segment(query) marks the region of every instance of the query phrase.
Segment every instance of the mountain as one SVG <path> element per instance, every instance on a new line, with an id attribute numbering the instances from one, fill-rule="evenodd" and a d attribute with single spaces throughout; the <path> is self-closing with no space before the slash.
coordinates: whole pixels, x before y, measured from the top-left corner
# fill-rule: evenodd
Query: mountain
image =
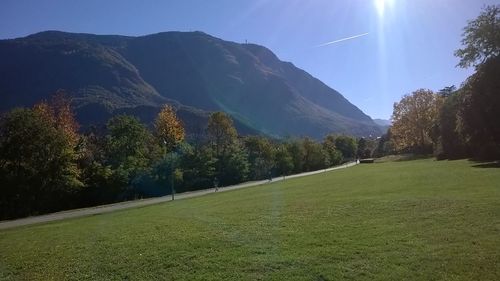
<path id="1" fill-rule="evenodd" d="M 380 128 L 382 132 L 386 132 L 392 124 L 393 123 L 389 120 L 383 119 L 373 119 L 373 120 Z"/>
<path id="2" fill-rule="evenodd" d="M 209 111 L 225 111 L 235 119 L 239 129 L 249 133 L 258 132 L 272 136 L 303 135 L 319 138 L 330 132 L 350 134 L 361 136 L 380 135 L 381 131 L 372 119 L 337 92 L 309 74 L 290 63 L 281 61 L 270 50 L 258 45 L 228 42 L 200 32 L 167 32 L 137 37 L 67 33 L 55 31 L 47 31 L 21 38 L 0 41 L 0 95 L 2 99 L 0 111 L 4 111 L 16 106 L 28 106 L 48 97 L 58 89 L 64 89 L 72 95 L 78 118 L 82 124 L 103 123 L 111 115 L 124 112 L 141 116 L 145 122 L 150 122 L 163 103 L 174 104 L 190 130 L 202 130 Z"/>
<path id="3" fill-rule="evenodd" d="M 389 120 L 383 119 L 373 119 L 374 123 L 380 126 L 391 126 L 392 124 L 393 123 Z"/>

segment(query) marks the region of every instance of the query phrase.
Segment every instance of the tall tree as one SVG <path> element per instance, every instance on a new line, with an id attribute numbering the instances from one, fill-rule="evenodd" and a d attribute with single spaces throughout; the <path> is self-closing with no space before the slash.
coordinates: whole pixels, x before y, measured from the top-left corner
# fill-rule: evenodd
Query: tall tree
<path id="1" fill-rule="evenodd" d="M 355 139 L 352 137 L 343 135 L 335 138 L 335 144 L 336 148 L 340 151 L 345 159 L 353 159 L 357 154 L 357 143 Z"/>
<path id="2" fill-rule="evenodd" d="M 480 15 L 476 19 L 469 21 L 467 25 L 464 29 L 462 42 L 463 48 L 455 51 L 455 55 L 460 58 L 459 66 L 465 68 L 473 65 L 477 67 L 487 61 L 488 59 L 496 57 L 500 55 L 500 5 L 493 5 L 491 6 L 486 6 Z"/>
<path id="3" fill-rule="evenodd" d="M 393 124 L 391 130 L 394 143 L 398 151 L 410 151 L 422 153 L 430 153 L 435 142 L 435 138 L 433 129 L 437 120 L 439 111 L 444 99 L 430 90 L 420 89 L 410 94 L 403 97 L 400 102 L 394 104 L 394 108 L 392 118 Z"/>
<path id="4" fill-rule="evenodd" d="M 468 23 L 464 30 L 462 42 L 464 48 L 457 50 L 454 54 L 461 59 L 458 65 L 464 68 L 474 65 L 476 69 L 476 73 L 469 77 L 463 86 L 457 99 L 456 132 L 464 139 L 469 151 L 477 158 L 492 159 L 500 158 L 500 131 L 497 120 L 500 120 L 500 44 L 500 4 L 491 6 L 486 6 L 478 17 Z"/>
<path id="5" fill-rule="evenodd" d="M 392 154 L 395 152 L 394 149 L 394 145 L 393 145 L 391 128 L 389 128 L 386 133 L 381 136 L 378 140 L 375 148 L 373 152 L 373 156 L 376 157 L 380 157 Z"/>
<path id="6" fill-rule="evenodd" d="M 35 105 L 33 109 L 43 116 L 47 121 L 51 122 L 54 127 L 61 131 L 70 143 L 71 145 L 76 146 L 80 139 L 80 135 L 78 131 L 79 125 L 75 118 L 75 115 L 72 108 L 71 104 L 71 100 L 68 96 L 64 90 L 58 90 L 52 97 L 50 102 L 43 101 Z"/>
<path id="7" fill-rule="evenodd" d="M 461 158 L 466 156 L 466 147 L 465 140 L 461 134 L 457 130 L 458 118 L 457 120 L 460 104 L 460 100 L 462 99 L 463 91 L 453 91 L 445 100 L 439 114 L 438 126 L 439 142 L 435 154 L 438 159 L 446 158 L 451 159 Z"/>
<path id="8" fill-rule="evenodd" d="M 329 161 L 330 166 L 338 165 L 338 164 L 342 163 L 343 158 L 342 151 L 338 150 L 335 144 L 335 136 L 331 134 L 328 134 L 323 141 L 322 146 L 323 144 L 323 148 L 328 155 Z"/>
<path id="9" fill-rule="evenodd" d="M 275 163 L 278 175 L 280 175 L 284 176 L 288 175 L 292 172 L 294 167 L 293 160 L 293 159 L 288 150 L 286 146 L 282 144 L 280 144 L 275 147 Z"/>
<path id="10" fill-rule="evenodd" d="M 455 85 L 451 85 L 453 86 L 447 86 L 442 89 L 438 91 L 438 94 L 445 98 L 449 97 L 450 96 L 457 90 Z"/>
<path id="11" fill-rule="evenodd" d="M 145 126 L 138 121 L 135 117 L 124 115 L 118 115 L 109 120 L 107 126 L 108 131 L 106 149 L 106 164 L 110 166 L 113 171 L 113 176 L 117 185 L 125 187 L 129 187 L 133 186 L 134 180 L 150 172 L 154 163 L 160 159 L 161 155 L 161 151 L 159 146 L 152 135 Z"/>
<path id="12" fill-rule="evenodd" d="M 316 170 L 323 169 L 329 166 L 330 162 L 328 153 L 324 150 L 321 144 L 309 138 L 304 138 L 302 143 L 304 148 L 304 171 L 311 171 Z"/>
<path id="13" fill-rule="evenodd" d="M 249 136 L 244 139 L 244 143 L 246 150 L 248 154 L 248 159 L 250 166 L 250 175 L 252 179 L 259 179 L 268 178 L 271 172 L 274 167 L 274 150 L 272 145 L 268 139 L 264 137 L 260 136 Z"/>
<path id="14" fill-rule="evenodd" d="M 500 56 L 488 60 L 477 69 L 476 73 L 469 77 L 461 90 L 460 101 L 460 105 L 457 116 L 457 122 L 458 132 L 465 138 L 475 157 L 483 159 L 496 159 L 500 158 L 500 128 L 499 124 L 500 116 Z"/>
<path id="15" fill-rule="evenodd" d="M 180 121 L 177 117 L 173 107 L 169 105 L 164 105 L 164 106 L 156 118 L 155 122 L 155 126 L 156 134 L 160 139 L 163 143 L 168 151 L 172 151 L 175 147 L 185 139 L 185 131 Z"/>
<path id="16" fill-rule="evenodd" d="M 216 176 L 221 184 L 225 185 L 234 183 L 247 177 L 248 171 L 248 164 L 246 156 L 240 143 L 238 140 L 238 135 L 231 118 L 223 112 L 216 112 L 210 115 L 208 123 L 207 131 L 211 146 L 215 154 L 216 164 Z M 235 169 L 237 166 L 239 170 Z"/>
<path id="17" fill-rule="evenodd" d="M 237 140 L 237 132 L 233 124 L 232 120 L 229 116 L 222 112 L 216 112 L 211 114 L 210 118 L 209 118 L 207 130 L 210 142 L 214 146 L 216 155 L 218 157 L 224 154 L 227 149 Z"/>
<path id="18" fill-rule="evenodd" d="M 292 158 L 293 168 L 293 172 L 295 173 L 299 173 L 303 171 L 304 171 L 304 165 L 305 155 L 306 153 L 303 145 L 303 141 L 299 139 L 292 139 L 287 142 L 286 145 L 289 154 Z"/>
<path id="19" fill-rule="evenodd" d="M 0 124 L 0 176 L 1 180 L 0 189 L 0 217 L 5 218 L 22 216 L 59 210 L 74 206 L 75 196 L 83 186 L 80 180 L 80 172 L 76 163 L 77 158 L 73 145 L 61 128 L 55 127 L 53 115 L 45 113 L 52 111 L 51 107 L 43 106 L 47 111 L 36 109 L 14 109 L 2 118 Z"/>
<path id="20" fill-rule="evenodd" d="M 216 161 L 212 149 L 209 145 L 202 146 L 198 145 L 196 146 L 186 146 L 187 149 L 181 154 L 181 165 L 183 169 L 184 179 L 183 183 L 185 190 L 192 190 L 204 188 L 210 188 L 214 186 L 215 168 Z"/>
<path id="21" fill-rule="evenodd" d="M 362 159 L 365 158 L 370 158 L 372 154 L 372 152 L 375 148 L 375 143 L 373 140 L 364 138 L 359 138 L 357 141 L 357 157 Z"/>

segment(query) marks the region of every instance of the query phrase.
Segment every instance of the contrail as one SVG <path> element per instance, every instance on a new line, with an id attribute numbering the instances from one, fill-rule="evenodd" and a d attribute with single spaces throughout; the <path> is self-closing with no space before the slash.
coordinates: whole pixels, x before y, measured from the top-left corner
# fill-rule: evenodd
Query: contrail
<path id="1" fill-rule="evenodd" d="M 362 34 L 356 35 L 349 37 L 344 38 L 333 41 L 318 45 L 315 47 L 321 47 L 337 43 L 353 39 L 364 36 L 368 35 L 370 33 L 364 33 Z"/>

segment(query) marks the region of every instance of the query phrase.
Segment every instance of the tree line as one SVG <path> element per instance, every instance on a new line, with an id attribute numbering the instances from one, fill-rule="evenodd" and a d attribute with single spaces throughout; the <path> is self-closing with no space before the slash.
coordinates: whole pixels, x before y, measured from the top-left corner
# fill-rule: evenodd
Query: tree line
<path id="1" fill-rule="evenodd" d="M 82 134 L 71 107 L 71 102 L 63 92 L 57 92 L 50 102 L 42 102 L 30 108 L 16 108 L 4 114 L 0 119 L 0 220 L 40 214 L 67 209 L 97 205 L 139 198 L 166 195 L 172 193 L 230 185 L 249 180 L 256 180 L 327 168 L 355 158 L 370 155 L 375 144 L 373 140 L 359 139 L 343 135 L 329 135 L 322 141 L 305 138 L 274 139 L 261 136 L 239 136 L 230 117 L 222 112 L 214 112 L 209 118 L 204 138 L 187 142 L 185 131 L 173 108 L 167 104 L 162 108 L 152 126 L 146 126 L 133 116 L 121 115 L 112 117 L 105 126 L 88 128 Z"/>
<path id="2" fill-rule="evenodd" d="M 427 154 L 433 153 L 438 159 L 474 158 L 480 160 L 500 160 L 500 9 L 500 5 L 485 7 L 479 16 L 468 23 L 464 30 L 462 42 L 463 48 L 456 51 L 455 55 L 460 59 L 458 66 L 465 68 L 473 66 L 476 71 L 458 89 L 454 86 L 446 87 L 437 92 L 425 89 L 419 89 L 410 94 L 403 97 L 399 102 L 395 103 L 392 118 L 393 124 L 387 133 L 380 139 L 377 149 L 377 153 L 386 154 L 408 152 Z"/>

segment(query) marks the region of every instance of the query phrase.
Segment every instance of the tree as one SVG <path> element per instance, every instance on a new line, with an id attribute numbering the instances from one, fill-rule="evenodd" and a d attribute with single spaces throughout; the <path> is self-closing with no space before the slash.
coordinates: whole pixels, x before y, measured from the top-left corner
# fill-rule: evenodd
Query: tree
<path id="1" fill-rule="evenodd" d="M 500 5 L 486 6 L 481 14 L 476 19 L 469 21 L 467 25 L 464 29 L 462 42 L 463 48 L 455 51 L 455 55 L 461 59 L 458 65 L 464 69 L 473 65 L 477 67 L 487 61 L 488 59 L 496 57 L 500 54 Z"/>
<path id="2" fill-rule="evenodd" d="M 185 135 L 185 131 L 181 123 L 177 117 L 173 107 L 168 105 L 164 105 L 164 106 L 157 116 L 155 122 L 155 128 L 157 137 L 160 139 L 165 146 L 167 151 L 172 151 L 180 142 L 184 141 Z"/>
<path id="3" fill-rule="evenodd" d="M 433 145 L 437 142 L 436 137 L 433 133 L 433 129 L 437 120 L 440 108 L 444 99 L 430 90 L 420 89 L 410 94 L 403 97 L 399 103 L 395 103 L 392 118 L 393 124 L 391 130 L 394 143 L 396 150 L 401 151 L 409 151 L 421 153 L 427 153 L 432 152 Z"/>
<path id="4" fill-rule="evenodd" d="M 215 157 L 211 146 L 207 145 L 203 146 L 199 145 L 193 147 L 188 145 L 187 144 L 183 153 L 181 153 L 181 165 L 183 169 L 184 178 L 183 185 L 184 190 L 193 190 L 213 187 L 213 182 L 215 175 L 215 164 L 217 159 Z"/>
<path id="5" fill-rule="evenodd" d="M 75 202 L 75 196 L 83 186 L 80 180 L 80 172 L 76 163 L 77 157 L 73 144 L 64 133 L 62 128 L 56 126 L 54 116 L 46 113 L 52 112 L 53 108 L 43 105 L 44 111 L 37 109 L 14 109 L 1 118 L 0 125 L 0 175 L 1 181 L 0 218 L 10 218 L 59 210 L 73 206 Z"/>
<path id="6" fill-rule="evenodd" d="M 468 67 L 473 64 L 476 69 L 476 73 L 469 77 L 463 86 L 457 99 L 456 133 L 463 138 L 465 144 L 475 157 L 482 159 L 491 159 L 500 158 L 500 130 L 498 124 L 500 117 L 500 97 L 499 93 L 500 85 L 500 5 L 486 6 L 481 14 L 474 20 L 470 21 L 464 29 L 462 43 L 465 47 L 456 51 L 455 55 L 461 58 L 459 67 Z"/>
<path id="7" fill-rule="evenodd" d="M 106 153 L 105 157 L 106 161 L 105 165 L 109 165 L 113 171 L 113 178 L 116 184 L 123 187 L 133 187 L 134 180 L 150 172 L 155 162 L 160 159 L 162 154 L 159 146 L 152 135 L 145 126 L 138 121 L 135 117 L 124 115 L 117 115 L 108 121 L 107 125 L 108 133 L 106 137 Z M 133 190 L 129 190 L 130 194 L 124 194 L 121 196 L 133 196 Z"/>
<path id="8" fill-rule="evenodd" d="M 221 184 L 225 185 L 233 183 L 245 178 L 248 173 L 248 164 L 245 153 L 238 140 L 238 135 L 231 118 L 223 112 L 214 112 L 209 118 L 207 130 L 210 143 L 215 154 L 216 164 L 216 176 Z M 237 166 L 239 170 L 234 170 Z"/>
<path id="9" fill-rule="evenodd" d="M 322 145 L 309 138 L 304 138 L 302 142 L 304 149 L 305 154 L 304 155 L 304 171 L 310 171 L 322 169 L 328 167 L 330 163 L 328 155 L 323 149 Z"/>
<path id="10" fill-rule="evenodd" d="M 337 149 L 335 143 L 335 136 L 331 134 L 328 134 L 323 141 L 323 148 L 328 155 L 330 167 L 331 166 L 342 164 L 343 158 L 342 152 Z"/>
<path id="11" fill-rule="evenodd" d="M 173 106 L 165 105 L 159 113 L 155 121 L 155 127 L 156 135 L 160 140 L 161 144 L 164 146 L 166 154 L 164 158 L 159 165 L 156 166 L 156 174 L 159 179 L 163 179 L 163 187 L 168 182 L 171 190 L 172 200 L 174 199 L 175 187 L 173 186 L 177 186 L 182 176 L 182 171 L 178 168 L 179 158 L 176 151 L 174 151 L 183 140 L 184 142 L 185 132 L 183 127 L 176 115 Z"/>
<path id="12" fill-rule="evenodd" d="M 160 195 L 171 194 L 173 199 L 175 193 L 181 191 L 184 178 L 184 172 L 181 168 L 182 154 L 174 153 L 171 152 L 164 155 L 164 157 L 153 166 L 153 173 L 156 184 L 149 184 L 155 186 L 155 194 Z M 147 176 L 142 178 L 147 179 Z"/>
<path id="13" fill-rule="evenodd" d="M 267 138 L 259 136 L 249 136 L 244 139 L 244 143 L 246 150 L 248 154 L 248 161 L 250 165 L 250 175 L 252 179 L 261 179 L 268 178 L 271 172 L 274 167 L 274 153 L 273 146 Z"/>
<path id="14" fill-rule="evenodd" d="M 73 147 L 77 145 L 80 139 L 80 135 L 78 131 L 79 125 L 75 118 L 75 115 L 72 109 L 71 100 L 63 90 L 58 90 L 52 97 L 50 103 L 43 101 L 35 105 L 33 109 L 41 115 L 64 135 Z"/>
<path id="15" fill-rule="evenodd" d="M 357 141 L 357 157 L 362 159 L 371 157 L 372 151 L 375 147 L 375 144 L 373 140 L 364 138 L 359 138 Z"/>
<path id="16" fill-rule="evenodd" d="M 438 93 L 439 95 L 445 98 L 448 98 L 450 96 L 457 90 L 455 85 L 451 85 L 453 86 L 449 86 L 442 88 L 444 89 L 439 90 Z"/>
<path id="17" fill-rule="evenodd" d="M 490 59 L 482 65 L 478 67 L 476 73 L 469 77 L 461 90 L 459 102 L 460 104 L 457 115 L 457 131 L 465 140 L 475 157 L 482 159 L 496 159 L 500 158 L 500 127 L 498 123 L 500 119 L 500 56 Z"/>
<path id="18" fill-rule="evenodd" d="M 233 124 L 232 120 L 229 116 L 222 112 L 216 112 L 211 114 L 209 118 L 207 130 L 210 142 L 214 146 L 216 155 L 218 157 L 224 154 L 227 149 L 237 140 L 237 132 Z"/>
<path id="19" fill-rule="evenodd" d="M 293 161 L 293 159 L 285 145 L 281 144 L 275 148 L 275 163 L 277 171 L 278 174 L 281 175 L 285 176 L 290 174 L 293 170 L 294 166 Z"/>
<path id="20" fill-rule="evenodd" d="M 292 157 L 293 168 L 293 172 L 295 173 L 299 173 L 304 171 L 304 163 L 305 155 L 306 153 L 301 139 L 293 139 L 291 140 L 290 140 L 286 143 L 286 147 L 290 156 Z"/>
<path id="21" fill-rule="evenodd" d="M 342 154 L 344 159 L 353 159 L 357 154 L 357 144 L 356 140 L 352 137 L 351 137 L 343 135 L 341 136 L 336 137 L 335 142 L 335 146 Z"/>
<path id="22" fill-rule="evenodd" d="M 394 153 L 394 146 L 392 140 L 392 135 L 391 128 L 389 128 L 386 133 L 381 136 L 378 140 L 375 150 L 373 152 L 373 156 L 376 157 L 380 157 L 392 154 Z"/>
<path id="23" fill-rule="evenodd" d="M 438 159 L 448 158 L 449 159 L 455 159 L 463 157 L 466 155 L 466 146 L 465 141 L 461 134 L 457 130 L 458 118 L 457 120 L 459 110 L 462 91 L 455 91 L 449 95 L 444 102 L 439 114 L 438 120 L 439 134 L 439 141 L 436 153 L 435 154 Z"/>
<path id="24" fill-rule="evenodd" d="M 223 173 L 221 173 L 219 177 L 220 183 L 226 185 L 239 183 L 244 181 L 247 179 L 249 172 L 249 165 L 247 155 L 245 151 L 239 143 L 234 143 L 229 149 L 224 157 L 224 166 Z"/>

